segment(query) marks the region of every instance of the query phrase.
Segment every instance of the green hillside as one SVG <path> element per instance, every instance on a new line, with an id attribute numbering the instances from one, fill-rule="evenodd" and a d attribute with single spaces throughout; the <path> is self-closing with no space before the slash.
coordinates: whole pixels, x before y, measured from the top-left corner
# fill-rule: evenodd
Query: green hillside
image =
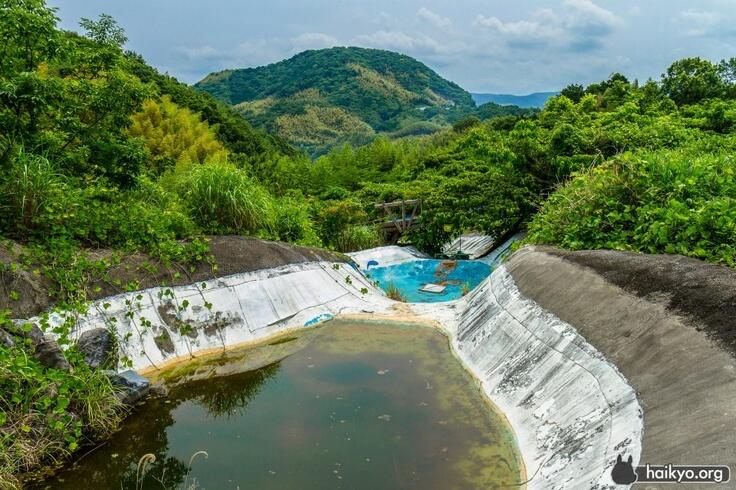
<path id="1" fill-rule="evenodd" d="M 207 75 L 196 87 L 232 105 L 254 125 L 273 131 L 293 144 L 311 151 L 320 150 L 341 142 L 366 143 L 378 133 L 386 133 L 393 137 L 429 134 L 444 128 L 475 111 L 475 105 L 470 94 L 454 83 L 446 80 L 422 63 L 408 56 L 388 51 L 353 47 L 337 47 L 328 49 L 305 51 L 287 60 L 261 67 L 224 71 Z M 508 114 L 513 113 L 515 108 L 510 108 Z"/>

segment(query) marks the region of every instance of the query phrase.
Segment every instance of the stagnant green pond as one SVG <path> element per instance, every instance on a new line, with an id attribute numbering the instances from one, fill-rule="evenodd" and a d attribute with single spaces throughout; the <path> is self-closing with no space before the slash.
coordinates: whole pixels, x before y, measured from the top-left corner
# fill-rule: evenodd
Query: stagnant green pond
<path id="1" fill-rule="evenodd" d="M 168 398 L 151 400 L 129 417 L 121 431 L 106 443 L 38 487 L 58 489 L 135 489 L 137 463 L 142 454 L 151 453 L 157 457 L 145 476 L 143 489 L 180 488 L 195 481 L 200 489 L 380 489 L 403 488 L 440 489 L 487 489 L 523 481 L 522 465 L 512 432 L 498 412 L 481 396 L 473 379 L 451 354 L 446 337 L 432 328 L 402 324 L 332 320 L 321 326 L 273 342 L 182 365 L 161 376 L 170 389 Z M 186 482 L 190 456 L 199 451 L 206 451 L 210 458 L 197 457 Z"/>

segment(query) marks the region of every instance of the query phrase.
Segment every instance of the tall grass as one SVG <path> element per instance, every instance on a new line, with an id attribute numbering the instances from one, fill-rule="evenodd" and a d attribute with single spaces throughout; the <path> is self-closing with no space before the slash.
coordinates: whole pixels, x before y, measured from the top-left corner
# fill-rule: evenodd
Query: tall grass
<path id="1" fill-rule="evenodd" d="M 387 296 L 391 299 L 401 302 L 407 302 L 406 298 L 396 285 L 391 281 L 387 286 L 385 291 Z"/>
<path id="2" fill-rule="evenodd" d="M 382 244 L 382 240 L 376 228 L 372 226 L 364 225 L 353 225 L 347 227 L 338 233 L 333 242 L 335 249 L 340 252 L 352 252 L 372 248 Z"/>
<path id="3" fill-rule="evenodd" d="M 92 370 L 68 351 L 68 357 L 74 368 L 70 371 L 45 368 L 32 355 L 30 347 L 19 343 L 12 347 L 0 344 L 0 488 L 13 488 L 18 485 L 14 475 L 34 469 L 41 464 L 67 457 L 83 442 L 106 437 L 116 428 L 122 417 L 123 409 L 107 376 L 101 371 Z M 10 328 L 6 313 L 0 312 L 0 327 Z"/>
<path id="4" fill-rule="evenodd" d="M 308 204 L 305 199 L 299 199 L 291 197 L 284 197 L 277 200 L 275 204 L 275 224 L 274 235 L 278 240 L 310 246 L 320 246 L 321 242 L 314 228 L 313 223 L 308 211 Z"/>
<path id="5" fill-rule="evenodd" d="M 46 205 L 57 196 L 63 185 L 61 178 L 48 160 L 44 157 L 27 153 L 22 148 L 12 160 L 5 175 L 0 177 L 0 228 L 13 229 L 7 231 L 28 231 L 34 228 Z"/>
<path id="6" fill-rule="evenodd" d="M 229 163 L 215 162 L 197 166 L 178 180 L 177 187 L 183 196 L 191 215 L 206 233 L 234 233 L 255 235 L 261 232 L 272 230 L 276 221 L 276 217 L 273 199 L 267 191 L 241 170 Z"/>

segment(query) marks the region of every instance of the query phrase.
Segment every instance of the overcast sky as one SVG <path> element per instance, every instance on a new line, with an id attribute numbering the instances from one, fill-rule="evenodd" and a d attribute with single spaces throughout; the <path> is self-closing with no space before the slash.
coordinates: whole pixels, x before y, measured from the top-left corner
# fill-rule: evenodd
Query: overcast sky
<path id="1" fill-rule="evenodd" d="M 50 5 L 58 6 L 63 28 L 76 30 L 80 18 L 109 13 L 126 29 L 129 39 L 127 47 L 143 55 L 150 64 L 191 84 L 214 70 L 264 65 L 282 59 L 306 49 L 348 45 L 388 49 L 411 55 L 471 92 L 524 93 L 555 90 L 573 82 L 586 84 L 604 79 L 614 70 L 642 80 L 658 77 L 673 60 L 687 56 L 700 56 L 715 60 L 736 56 L 736 0 L 559 0 L 553 1 L 531 0 L 376 0 L 366 1 L 344 0 L 198 0 L 49 0 Z"/>

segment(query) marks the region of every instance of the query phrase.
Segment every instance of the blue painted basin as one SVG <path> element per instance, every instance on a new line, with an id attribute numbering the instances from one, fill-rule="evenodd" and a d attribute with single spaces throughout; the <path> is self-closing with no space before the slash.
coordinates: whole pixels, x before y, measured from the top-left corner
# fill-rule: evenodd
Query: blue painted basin
<path id="1" fill-rule="evenodd" d="M 479 261 L 455 260 L 418 259 L 413 261 L 387 266 L 371 267 L 363 272 L 374 282 L 385 291 L 391 283 L 399 289 L 408 302 L 435 302 L 448 301 L 460 298 L 463 294 L 463 289 L 472 290 L 491 274 L 492 268 L 488 265 Z M 440 293 L 422 292 L 420 288 L 429 283 L 445 285 L 444 291 Z"/>

